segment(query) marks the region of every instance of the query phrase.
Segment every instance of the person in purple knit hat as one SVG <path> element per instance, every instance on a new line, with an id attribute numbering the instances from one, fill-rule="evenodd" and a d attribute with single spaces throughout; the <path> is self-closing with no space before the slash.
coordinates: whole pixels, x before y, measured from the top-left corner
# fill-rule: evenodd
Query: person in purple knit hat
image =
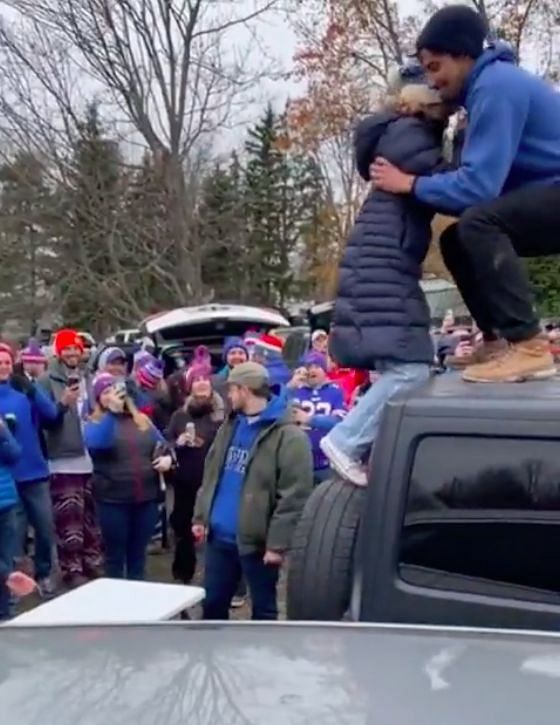
<path id="1" fill-rule="evenodd" d="M 45 372 L 48 362 L 46 355 L 43 352 L 37 340 L 31 338 L 26 346 L 21 351 L 19 355 L 19 359 L 24 373 L 30 380 L 35 381 Z"/>

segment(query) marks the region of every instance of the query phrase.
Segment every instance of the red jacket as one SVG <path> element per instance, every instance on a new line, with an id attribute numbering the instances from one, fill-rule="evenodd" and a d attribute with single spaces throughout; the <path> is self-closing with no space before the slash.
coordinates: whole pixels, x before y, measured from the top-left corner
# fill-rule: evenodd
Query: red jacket
<path id="1" fill-rule="evenodd" d="M 343 391 L 346 406 L 349 407 L 352 403 L 352 397 L 356 389 L 368 380 L 368 372 L 347 368 L 338 368 L 338 367 L 328 372 L 328 379 L 332 382 L 337 383 Z"/>

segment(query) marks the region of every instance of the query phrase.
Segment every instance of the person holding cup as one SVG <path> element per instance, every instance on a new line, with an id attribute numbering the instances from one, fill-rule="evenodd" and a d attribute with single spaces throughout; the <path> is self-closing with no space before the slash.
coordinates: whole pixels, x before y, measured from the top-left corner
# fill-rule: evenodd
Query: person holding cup
<path id="1" fill-rule="evenodd" d="M 174 487 L 174 504 L 170 519 L 175 535 L 175 548 L 172 570 L 173 578 L 186 584 L 192 580 L 196 567 L 196 556 L 195 543 L 191 529 L 196 494 L 202 482 L 206 455 L 224 418 L 224 401 L 212 388 L 210 367 L 203 364 L 194 364 L 186 372 L 184 382 L 187 395 L 184 405 L 173 414 L 166 432 L 167 440 L 176 447 L 177 467 L 171 475 L 171 481 Z"/>
<path id="2" fill-rule="evenodd" d="M 161 475 L 172 469 L 173 457 L 164 439 L 147 416 L 139 411 L 127 393 L 125 384 L 108 373 L 102 373 L 95 377 L 93 385 L 95 408 L 84 428 L 84 438 L 93 462 L 93 491 L 96 502 L 105 554 L 105 575 L 112 578 L 144 579 L 147 548 L 155 529 L 158 518 L 158 502 L 161 491 Z"/>

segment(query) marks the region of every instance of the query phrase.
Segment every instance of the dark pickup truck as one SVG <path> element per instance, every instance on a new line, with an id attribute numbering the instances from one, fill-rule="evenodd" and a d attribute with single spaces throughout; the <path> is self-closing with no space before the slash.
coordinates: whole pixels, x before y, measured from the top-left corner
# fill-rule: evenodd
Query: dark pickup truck
<path id="1" fill-rule="evenodd" d="M 336 478 L 314 489 L 296 532 L 288 577 L 288 617 L 301 620 L 335 620 L 344 617 L 359 621 L 559 630 L 560 620 L 560 381 L 502 385 L 468 385 L 452 374 L 437 375 L 425 388 L 394 400 L 387 406 L 370 465 L 370 479 L 367 488 L 359 489 Z"/>

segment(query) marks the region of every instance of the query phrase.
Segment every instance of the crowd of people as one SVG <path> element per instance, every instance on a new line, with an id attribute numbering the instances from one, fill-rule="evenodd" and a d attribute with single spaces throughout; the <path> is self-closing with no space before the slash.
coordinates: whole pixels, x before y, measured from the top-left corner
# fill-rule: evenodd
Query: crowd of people
<path id="1" fill-rule="evenodd" d="M 372 185 L 343 252 L 331 331 L 314 331 L 308 349 L 289 367 L 282 340 L 267 332 L 225 341 L 223 368 L 214 371 L 208 349 L 198 348 L 185 367 L 165 379 L 163 365 L 149 349 L 138 350 L 130 371 L 124 351 L 111 347 L 102 353 L 95 376 L 82 366 L 83 342 L 73 329 L 56 334 L 53 360 L 45 360 L 33 343 L 16 356 L 9 344 L 0 346 L 0 618 L 9 616 L 12 594 L 25 593 L 33 583 L 12 568 L 25 553 L 27 528 L 34 533 L 34 573 L 41 596 L 53 596 L 57 587 L 55 567 L 64 586 L 75 587 L 104 571 L 109 576 L 139 579 L 145 576 L 146 551 L 161 513 L 167 485 L 175 492 L 170 521 L 176 537 L 172 574 L 177 581 L 190 582 L 196 571 L 197 544 L 204 544 L 204 617 L 224 619 L 241 584 L 250 589 L 254 619 L 275 619 L 278 573 L 306 499 L 332 470 L 356 486 L 367 485 L 367 466 L 385 405 L 397 392 L 410 390 L 428 380 L 434 369 L 460 368 L 463 380 L 473 383 L 519 382 L 555 376 L 555 329 L 541 330 L 526 273 L 519 258 L 556 253 L 560 248 L 560 95 L 546 81 L 519 68 L 511 47 L 492 38 L 486 20 L 469 6 L 448 6 L 434 13 L 417 38 L 416 61 L 400 69 L 383 110 L 358 124 L 355 137 L 357 171 Z M 448 319 L 434 332 L 420 283 L 421 267 L 430 245 L 432 215 L 442 211 L 459 218 L 441 236 L 442 255 L 474 322 L 467 329 Z M 462 127 L 447 153 L 444 141 L 447 120 L 462 107 Z"/>
<path id="2" fill-rule="evenodd" d="M 174 549 L 170 574 L 178 582 L 191 583 L 197 568 L 197 553 L 204 538 L 205 618 L 226 617 L 233 599 L 249 588 L 255 618 L 275 618 L 277 574 L 306 497 L 329 474 L 329 461 L 321 447 L 324 439 L 342 420 L 370 377 L 337 367 L 328 355 L 328 332 L 316 330 L 296 369 L 290 369 L 284 359 L 282 338 L 253 332 L 225 341 L 222 367 L 214 368 L 208 349 L 199 346 L 183 368 L 164 378 L 164 365 L 150 350 L 139 348 L 131 362 L 119 347 L 108 347 L 100 353 L 94 372 L 84 358 L 83 342 L 75 330 L 64 329 L 55 334 L 52 359 L 47 359 L 34 341 L 18 352 L 4 342 L 0 346 L 0 574 L 3 578 L 0 617 L 13 613 L 14 597 L 8 592 L 7 575 L 26 561 L 29 531 L 33 542 L 33 573 L 40 596 L 48 598 L 102 575 L 117 578 L 144 579 L 148 548 L 169 498 L 173 501 L 169 513 Z"/>

